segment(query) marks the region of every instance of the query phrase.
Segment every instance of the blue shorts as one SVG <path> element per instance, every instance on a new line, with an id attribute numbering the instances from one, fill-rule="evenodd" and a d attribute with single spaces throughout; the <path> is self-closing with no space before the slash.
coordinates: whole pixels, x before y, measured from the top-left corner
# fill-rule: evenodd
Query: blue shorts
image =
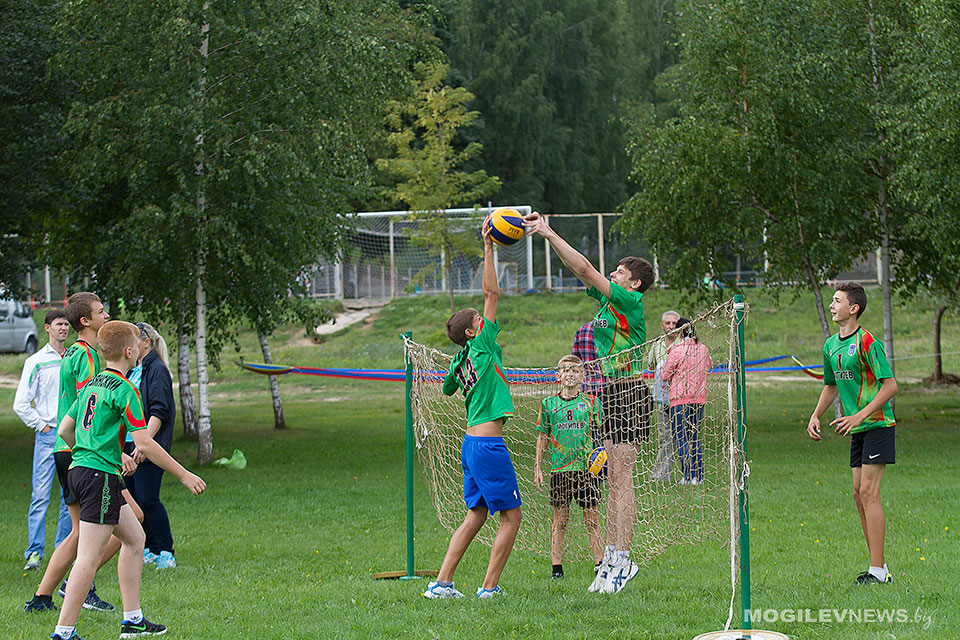
<path id="1" fill-rule="evenodd" d="M 520 507 L 522 503 L 519 494 L 519 490 L 515 472 L 510 456 L 502 437 L 476 437 L 465 434 L 461 451 L 461 458 L 463 473 L 463 486 L 465 506 L 469 509 L 480 507 L 487 508 L 491 514 Z"/>

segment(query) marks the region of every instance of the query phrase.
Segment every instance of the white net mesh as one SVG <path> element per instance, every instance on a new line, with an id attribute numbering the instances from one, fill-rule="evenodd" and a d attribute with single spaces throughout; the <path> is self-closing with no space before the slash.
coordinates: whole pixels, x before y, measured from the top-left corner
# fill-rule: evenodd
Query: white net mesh
<path id="1" fill-rule="evenodd" d="M 635 349 L 634 356 L 646 365 L 641 390 L 604 377 L 605 361 L 589 361 L 584 391 L 597 391 L 604 410 L 618 400 L 631 408 L 642 435 L 636 447 L 636 464 L 623 485 L 634 489 L 636 512 L 621 500 L 617 509 L 610 508 L 609 496 L 614 474 L 602 484 L 602 497 L 598 507 L 605 538 L 612 519 L 632 522 L 631 560 L 645 564 L 672 544 L 697 543 L 710 539 L 729 544 L 736 528 L 734 503 L 742 467 L 742 450 L 736 440 L 736 387 L 733 373 L 739 365 L 733 304 L 729 301 L 694 319 L 691 324 L 698 342 L 686 339 L 683 344 L 700 344 L 703 348 L 671 349 L 676 372 L 669 385 L 689 385 L 689 395 L 695 395 L 696 377 L 706 372 L 706 399 L 700 420 L 680 418 L 653 401 L 656 361 L 664 356 L 656 338 Z M 443 396 L 441 386 L 452 356 L 408 340 L 405 346 L 413 366 L 412 402 L 416 443 L 431 497 L 442 525 L 452 532 L 462 521 L 464 514 L 460 449 L 466 423 L 462 394 Z M 541 400 L 559 391 L 554 368 L 518 369 L 505 366 L 516 414 L 504 426 L 503 435 L 517 474 L 523 505 L 523 519 L 515 547 L 549 555 L 553 514 L 547 494 L 535 488 L 536 424 Z M 594 558 L 579 507 L 573 501 L 564 539 L 564 560 Z M 492 517 L 476 537 L 485 544 L 492 544 L 498 524 Z M 663 481 L 654 481 L 655 474 L 664 475 Z M 550 468 L 548 459 L 544 464 L 545 474 Z M 708 351 L 713 366 L 704 357 Z"/>

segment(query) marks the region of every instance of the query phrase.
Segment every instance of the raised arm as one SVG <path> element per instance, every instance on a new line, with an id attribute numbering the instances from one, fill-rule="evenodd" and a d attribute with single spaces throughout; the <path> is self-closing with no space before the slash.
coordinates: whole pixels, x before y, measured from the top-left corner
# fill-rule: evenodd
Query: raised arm
<path id="1" fill-rule="evenodd" d="M 493 243 L 490 235 L 489 218 L 482 224 L 482 233 L 484 245 L 484 258 L 482 282 L 482 290 L 484 301 L 483 317 L 495 323 L 499 293 L 499 290 L 493 256 Z"/>
<path id="2" fill-rule="evenodd" d="M 553 249 L 565 265 L 588 287 L 596 287 L 604 297 L 610 298 L 610 281 L 591 264 L 588 259 L 571 246 L 548 225 L 543 217 L 536 211 L 524 217 L 524 225 L 529 233 L 539 234 L 549 241 Z"/>

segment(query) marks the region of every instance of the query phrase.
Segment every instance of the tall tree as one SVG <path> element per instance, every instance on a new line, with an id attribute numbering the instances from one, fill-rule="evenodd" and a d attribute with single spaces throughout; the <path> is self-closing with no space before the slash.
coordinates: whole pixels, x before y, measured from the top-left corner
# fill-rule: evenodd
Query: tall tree
<path id="1" fill-rule="evenodd" d="M 397 154 L 395 158 L 381 160 L 380 165 L 394 175 L 400 182 L 391 190 L 394 197 L 408 206 L 414 213 L 413 218 L 420 224 L 412 240 L 439 259 L 440 269 L 446 274 L 451 310 L 455 311 L 452 265 L 456 256 L 480 255 L 477 227 L 468 220 L 448 217 L 442 210 L 460 206 L 471 206 L 496 192 L 500 186 L 499 178 L 489 176 L 482 170 L 467 172 L 460 167 L 481 153 L 483 146 L 474 141 L 459 149 L 455 145 L 458 131 L 474 122 L 479 114 L 466 108 L 475 97 L 464 88 L 454 88 L 443 84 L 449 67 L 443 64 L 418 64 L 417 69 L 420 80 L 416 94 L 407 102 L 393 101 L 389 107 L 388 124 L 391 130 L 390 137 Z"/>
<path id="2" fill-rule="evenodd" d="M 100 286 L 146 310 L 174 319 L 179 332 L 189 326 L 195 333 L 198 376 L 199 462 L 208 462 L 213 451 L 206 369 L 243 317 L 255 317 L 241 289 L 252 281 L 269 281 L 261 306 L 270 311 L 295 285 L 296 274 L 319 255 L 334 253 L 345 225 L 339 216 L 369 183 L 368 148 L 380 130 L 383 103 L 404 93 L 409 60 L 427 51 L 416 15 L 391 3 L 323 1 L 306 5 L 273 0 L 256 4 L 149 2 L 135 0 L 113 5 L 66 4 L 58 30 L 63 49 L 58 59 L 58 73 L 76 78 L 80 88 L 66 127 L 72 145 L 64 160 L 83 190 L 71 214 L 82 228 L 99 229 L 91 270 Z M 117 217 L 99 225 L 96 196 L 111 195 Z M 183 313 L 192 307 L 196 312 L 192 324 Z"/>
<path id="3" fill-rule="evenodd" d="M 737 255 L 758 266 L 769 255 L 765 283 L 802 282 L 813 295 L 825 337 L 831 333 L 820 292 L 821 283 L 852 263 L 865 237 L 872 237 L 864 186 L 866 178 L 859 165 L 859 141 L 849 93 L 832 68 L 839 63 L 829 53 L 837 33 L 817 27 L 812 7 L 786 0 L 729 0 L 717 4 L 684 3 L 679 29 L 683 64 L 670 80 L 677 95 L 678 116 L 659 127 L 650 108 L 646 120 L 638 120 L 631 148 L 638 191 L 626 205 L 624 228 L 639 232 L 653 245 L 660 262 L 661 276 L 672 285 L 687 289 L 699 288 L 704 273 L 721 280 Z"/>

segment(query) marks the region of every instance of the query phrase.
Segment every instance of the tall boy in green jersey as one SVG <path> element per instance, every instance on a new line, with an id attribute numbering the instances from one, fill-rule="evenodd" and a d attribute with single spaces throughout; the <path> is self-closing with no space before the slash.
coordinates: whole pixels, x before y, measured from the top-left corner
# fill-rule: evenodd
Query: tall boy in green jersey
<path id="1" fill-rule="evenodd" d="M 882 343 L 860 326 L 859 319 L 867 304 L 865 292 L 859 284 L 848 282 L 839 285 L 830 305 L 832 320 L 840 326 L 839 332 L 826 340 L 824 347 L 824 387 L 807 427 L 808 435 L 815 441 L 821 441 L 819 418 L 839 395 L 845 416 L 830 422 L 840 436 L 851 435 L 850 465 L 853 473 L 854 498 L 869 551 L 869 569 L 856 578 L 857 584 L 888 583 L 892 581 L 884 556 L 885 518 L 879 494 L 882 476 L 886 465 L 895 463 L 895 418 L 889 401 L 897 392 L 897 384 L 892 374 Z"/>
<path id="2" fill-rule="evenodd" d="M 99 297 L 92 292 L 77 292 L 70 296 L 63 312 L 71 326 L 78 333 L 78 339 L 65 351 L 60 370 L 57 419 L 58 424 L 67 413 L 80 391 L 100 372 L 100 361 L 97 349 L 97 333 L 109 317 Z M 56 471 L 71 518 L 71 532 L 55 549 L 33 598 L 25 604 L 24 609 L 29 612 L 55 608 L 52 602 L 52 595 L 69 570 L 76 558 L 78 534 L 79 508 L 76 497 L 69 490 L 67 478 L 72 458 L 71 449 L 57 433 L 54 448 L 54 459 Z M 99 598 L 92 585 L 83 606 L 92 610 L 109 611 L 114 609 L 113 605 Z M 113 539 L 105 554 L 102 562 L 108 561 L 120 548 L 119 540 Z M 128 469 L 136 468 L 129 460 Z"/>
<path id="3" fill-rule="evenodd" d="M 185 469 L 151 438 L 146 429 L 139 393 L 123 374 L 137 362 L 139 330 L 128 322 L 112 321 L 104 324 L 98 333 L 98 341 L 106 362 L 106 368 L 95 376 L 81 391 L 60 424 L 59 433 L 72 449 L 74 458 L 68 474 L 68 486 L 81 505 L 77 559 L 69 581 L 56 628 L 51 639 L 76 637 L 75 625 L 82 603 L 111 536 L 116 535 L 122 543 L 118 561 L 118 578 L 124 610 L 120 638 L 137 638 L 165 633 L 165 626 L 145 620 L 140 607 L 140 583 L 145 535 L 134 513 L 121 494 L 123 488 L 121 453 L 126 431 L 131 431 L 138 450 L 154 463 L 175 475 L 195 496 L 206 490 L 203 480 Z"/>
<path id="4" fill-rule="evenodd" d="M 542 400 L 536 428 L 539 433 L 537 440 L 534 476 L 536 488 L 542 492 L 544 484 L 541 462 L 548 445 L 551 445 L 551 472 L 549 484 L 549 502 L 554 511 L 551 532 L 552 579 L 564 578 L 562 563 L 565 530 L 569 520 L 570 502 L 575 499 L 582 510 L 591 550 L 597 570 L 601 562 L 603 548 L 598 510 L 601 494 L 601 479 L 587 470 L 588 458 L 602 420 L 602 411 L 599 401 L 593 396 L 582 392 L 582 385 L 585 378 L 583 363 L 578 356 L 568 355 L 558 361 L 556 377 L 561 386 L 559 393 Z"/>
<path id="5" fill-rule="evenodd" d="M 500 523 L 491 551 L 490 560 L 482 586 L 477 589 L 478 598 L 490 598 L 500 595 L 499 579 L 513 547 L 521 520 L 521 501 L 514 468 L 502 437 L 503 424 L 514 412 L 507 381 L 502 368 L 502 350 L 495 340 L 500 330 L 495 320 L 499 294 L 488 222 L 483 223 L 484 260 L 482 284 L 484 308 L 482 317 L 475 309 L 462 309 L 451 316 L 446 325 L 448 337 L 463 348 L 453 360 L 443 383 L 443 391 L 447 396 L 462 390 L 467 416 L 467 427 L 461 451 L 464 499 L 467 512 L 463 522 L 453 535 L 436 580 L 429 583 L 423 596 L 429 598 L 459 598 L 464 596 L 454 588 L 453 576 L 458 563 L 490 513 L 500 512 Z"/>
<path id="6" fill-rule="evenodd" d="M 602 306 L 593 319 L 594 342 L 607 383 L 600 395 L 603 411 L 603 443 L 608 455 L 607 543 L 602 565 L 588 591 L 617 593 L 638 573 L 638 566 L 629 559 L 636 517 L 634 473 L 639 443 L 649 439 L 650 394 L 642 380 L 642 345 L 647 337 L 642 297 L 653 282 L 653 268 L 647 260 L 634 257 L 623 258 L 607 279 L 581 254 L 549 227 L 538 212 L 523 217 L 528 232 L 542 235 L 564 263 L 587 288 L 587 295 L 596 299 Z"/>

